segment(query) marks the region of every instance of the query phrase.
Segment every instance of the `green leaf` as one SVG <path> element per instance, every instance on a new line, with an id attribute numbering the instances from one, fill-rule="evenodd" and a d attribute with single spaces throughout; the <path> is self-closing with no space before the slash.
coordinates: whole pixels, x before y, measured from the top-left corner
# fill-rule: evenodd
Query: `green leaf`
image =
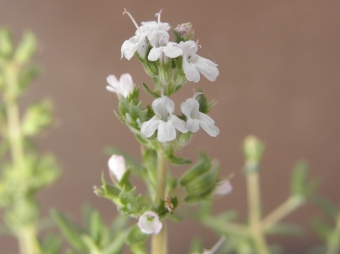
<path id="1" fill-rule="evenodd" d="M 126 241 L 128 245 L 130 245 L 138 243 L 143 242 L 147 239 L 149 235 L 142 233 L 140 229 L 137 225 L 133 225 L 128 233 Z"/>
<path id="2" fill-rule="evenodd" d="M 90 235 L 93 241 L 97 246 L 100 245 L 101 241 L 104 237 L 103 236 L 103 231 L 105 230 L 105 226 L 103 222 L 99 212 L 96 210 L 92 210 L 92 212 L 90 216 L 89 227 L 89 229 Z"/>
<path id="3" fill-rule="evenodd" d="M 145 92 L 152 97 L 157 98 L 161 97 L 160 95 L 150 90 L 146 84 L 144 83 L 142 83 L 142 86 Z"/>
<path id="4" fill-rule="evenodd" d="M 211 161 L 207 154 L 200 152 L 199 154 L 199 158 L 198 162 L 194 165 L 187 171 L 181 176 L 180 181 L 179 181 L 182 186 L 186 186 L 187 185 L 192 181 L 193 181 L 199 176 L 203 174 L 208 171 L 211 167 Z"/>
<path id="5" fill-rule="evenodd" d="M 39 66 L 34 65 L 32 66 L 28 66 L 25 68 L 20 72 L 19 81 L 18 81 L 20 89 L 22 90 L 28 87 L 28 86 L 32 81 L 38 77 L 41 71 Z"/>
<path id="6" fill-rule="evenodd" d="M 53 106 L 50 100 L 45 100 L 34 104 L 29 107 L 24 116 L 22 126 L 23 133 L 28 136 L 32 136 L 37 134 L 41 132 L 51 125 L 53 121 Z"/>
<path id="7" fill-rule="evenodd" d="M 14 56 L 15 61 L 20 64 L 23 64 L 27 62 L 33 55 L 36 52 L 37 46 L 36 40 L 34 34 L 31 32 L 26 32 L 23 36 L 22 40 L 21 41 L 18 46 Z"/>
<path id="8" fill-rule="evenodd" d="M 287 224 L 279 223 L 281 224 L 277 224 L 270 228 L 266 233 L 271 234 L 290 235 L 295 236 L 299 236 L 303 234 L 303 229 L 299 226 L 291 224 Z"/>
<path id="9" fill-rule="evenodd" d="M 330 202 L 327 198 L 319 195 L 314 195 L 311 200 L 311 201 L 319 207 L 325 213 L 329 216 L 335 219 L 337 216 L 338 212 L 339 212 L 337 207 Z"/>
<path id="10" fill-rule="evenodd" d="M 169 162 L 173 165 L 178 166 L 189 164 L 190 164 L 193 162 L 189 159 L 177 157 L 172 154 L 168 156 L 168 158 Z"/>
<path id="11" fill-rule="evenodd" d="M 103 252 L 103 254 L 118 254 L 122 253 L 122 249 L 125 243 L 127 234 L 126 231 L 122 230 L 119 234 L 116 235 L 104 249 Z"/>
<path id="12" fill-rule="evenodd" d="M 299 161 L 295 166 L 293 173 L 291 185 L 291 190 L 292 194 L 299 195 L 300 195 L 306 198 L 310 197 L 315 191 L 319 185 L 319 181 L 316 179 L 308 180 L 308 167 L 307 163 L 303 161 Z"/>
<path id="13" fill-rule="evenodd" d="M 332 234 L 333 230 L 333 226 L 332 226 L 325 222 L 320 219 L 316 218 L 312 220 L 311 225 L 311 226 L 316 233 L 323 241 L 327 241 L 330 235 Z"/>
<path id="14" fill-rule="evenodd" d="M 5 57 L 9 57 L 12 54 L 13 50 L 13 41 L 11 33 L 8 29 L 2 28 L 0 30 L 0 58 L 1 56 Z"/>
<path id="15" fill-rule="evenodd" d="M 55 209 L 52 209 L 50 213 L 52 217 L 55 221 L 58 227 L 62 234 L 66 239 L 76 250 L 81 251 L 87 251 L 87 248 L 85 244 L 82 240 L 80 236 L 85 233 L 84 230 L 74 223 L 67 217 L 62 213 Z"/>
<path id="16" fill-rule="evenodd" d="M 61 251 L 61 247 L 62 241 L 59 236 L 51 234 L 48 234 L 43 240 L 41 244 L 42 249 L 44 254 L 51 254 L 60 253 Z"/>

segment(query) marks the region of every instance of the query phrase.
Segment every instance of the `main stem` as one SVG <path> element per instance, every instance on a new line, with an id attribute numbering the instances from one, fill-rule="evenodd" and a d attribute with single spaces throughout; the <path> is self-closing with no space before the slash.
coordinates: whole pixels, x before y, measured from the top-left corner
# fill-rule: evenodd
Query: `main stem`
<path id="1" fill-rule="evenodd" d="M 19 112 L 19 108 L 17 100 L 18 82 L 17 77 L 18 79 L 19 70 L 17 66 L 13 63 L 9 64 L 6 73 L 7 92 L 4 98 L 7 116 L 7 133 L 10 146 L 11 157 L 14 170 L 18 170 L 20 172 L 24 175 L 25 171 L 24 155 L 23 136 L 21 129 L 20 116 Z M 38 242 L 37 237 L 36 227 L 35 226 L 36 222 L 34 221 L 29 224 L 15 229 L 17 238 L 19 242 L 20 254 L 37 254 L 41 253 Z M 20 193 L 20 198 L 26 198 L 26 193 Z M 14 209 L 21 209 L 23 208 L 17 207 Z"/>
<path id="2" fill-rule="evenodd" d="M 246 176 L 247 180 L 248 194 L 249 218 L 249 229 L 258 253 L 261 254 L 270 254 L 266 243 L 261 224 L 261 207 L 260 196 L 259 179 L 259 175 L 257 171 L 252 172 L 248 172 Z"/>
<path id="3" fill-rule="evenodd" d="M 158 205 L 161 199 L 165 200 L 166 191 L 167 169 L 167 159 L 165 155 L 163 150 L 160 149 L 157 153 L 157 180 L 156 193 L 155 204 Z M 153 234 L 152 237 L 151 253 L 154 254 L 167 254 L 167 243 L 166 226 L 164 220 L 163 222 L 163 226 L 161 231 L 157 234 Z"/>

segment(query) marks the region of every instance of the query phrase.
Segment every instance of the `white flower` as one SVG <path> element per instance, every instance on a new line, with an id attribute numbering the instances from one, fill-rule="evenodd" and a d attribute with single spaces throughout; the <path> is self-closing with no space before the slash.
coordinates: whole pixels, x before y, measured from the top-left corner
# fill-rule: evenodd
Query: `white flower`
<path id="1" fill-rule="evenodd" d="M 161 30 L 168 31 L 170 28 L 169 24 L 160 22 L 160 17 L 161 11 L 155 15 L 158 16 L 158 22 L 155 21 L 143 22 L 141 27 L 138 26 L 136 22 L 133 18 L 131 14 L 125 10 L 122 14 L 126 13 L 129 16 L 136 27 L 137 29 L 135 36 L 132 37 L 128 40 L 124 41 L 124 42 L 121 48 L 121 58 L 125 57 L 125 58 L 129 60 L 132 58 L 136 51 L 138 52 L 140 56 L 144 58 L 145 56 L 146 51 L 147 47 L 147 42 L 146 37 L 148 37 L 153 31 L 157 30 Z"/>
<path id="2" fill-rule="evenodd" d="M 213 195 L 220 196 L 226 195 L 231 193 L 233 189 L 233 188 L 229 180 L 223 180 L 218 182 L 213 192 Z"/>
<path id="3" fill-rule="evenodd" d="M 215 137 L 220 133 L 220 132 L 219 128 L 214 125 L 214 120 L 207 115 L 201 112 L 199 112 L 199 105 L 198 100 L 194 99 L 199 93 L 195 93 L 193 98 L 190 98 L 181 104 L 181 109 L 182 113 L 186 116 L 187 120 L 187 126 L 189 131 L 193 132 L 197 132 L 201 126 L 210 136 Z"/>
<path id="4" fill-rule="evenodd" d="M 198 47 L 195 42 L 190 40 L 191 41 L 182 42 L 177 46 L 183 50 L 182 54 L 183 58 L 183 69 L 187 79 L 190 81 L 197 82 L 200 80 L 200 73 L 202 73 L 207 79 L 214 82 L 219 74 L 219 72 L 216 64 L 211 61 L 196 54 Z"/>
<path id="5" fill-rule="evenodd" d="M 107 78 L 107 83 L 108 81 L 109 86 L 105 86 L 108 91 L 117 93 L 117 95 L 121 95 L 125 98 L 133 92 L 134 86 L 131 75 L 127 73 L 122 75 L 121 76 L 118 82 L 117 78 L 113 75 L 109 75 Z"/>
<path id="6" fill-rule="evenodd" d="M 138 225 L 142 232 L 146 234 L 157 234 L 161 231 L 162 227 L 162 223 L 160 221 L 158 216 L 155 212 L 151 211 L 147 211 L 142 215 L 140 217 L 138 223 Z"/>
<path id="7" fill-rule="evenodd" d="M 108 162 L 108 166 L 110 171 L 115 177 L 118 181 L 119 182 L 120 182 L 126 171 L 126 166 L 124 156 L 116 155 L 115 154 L 111 156 Z"/>
<path id="8" fill-rule="evenodd" d="M 157 139 L 161 142 L 173 141 L 176 137 L 176 128 L 183 133 L 187 133 L 188 131 L 186 124 L 183 120 L 179 119 L 176 115 L 173 115 L 175 107 L 174 102 L 166 96 L 162 96 L 154 100 L 152 104 L 152 107 L 155 113 L 155 114 L 150 120 L 143 123 L 141 127 L 141 132 L 145 137 L 151 137 L 157 129 L 158 131 Z"/>
<path id="9" fill-rule="evenodd" d="M 169 35 L 166 31 L 158 30 L 154 30 L 148 37 L 150 44 L 153 48 L 151 49 L 149 53 L 148 58 L 150 61 L 155 61 L 159 59 L 163 60 L 162 59 L 162 53 L 164 53 L 167 57 L 174 58 L 179 57 L 182 53 L 182 49 L 178 48 L 177 46 L 178 44 L 173 42 L 169 42 Z M 167 62 L 166 58 L 164 62 Z"/>

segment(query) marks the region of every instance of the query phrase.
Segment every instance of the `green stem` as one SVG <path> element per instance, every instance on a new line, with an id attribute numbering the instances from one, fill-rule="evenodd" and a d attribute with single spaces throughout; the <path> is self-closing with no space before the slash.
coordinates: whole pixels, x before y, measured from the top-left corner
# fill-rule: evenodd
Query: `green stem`
<path id="1" fill-rule="evenodd" d="M 17 103 L 19 89 L 18 84 L 19 68 L 13 63 L 9 63 L 5 75 L 7 87 L 7 90 L 4 98 L 7 116 L 7 134 L 9 142 L 13 168 L 21 173 L 22 177 L 25 175 L 24 148 L 23 140 L 24 138 L 22 133 L 21 126 L 18 102 Z M 32 221 L 29 225 L 22 225 L 15 229 L 16 235 L 18 239 L 21 254 L 40 254 L 41 252 L 37 237 L 36 226 L 36 221 Z M 25 198 L 27 195 L 26 191 L 23 193 L 18 193 L 18 196 Z M 13 206 L 20 205 L 17 201 Z M 20 185 L 25 185 L 25 182 L 21 182 Z M 17 207 L 16 209 L 25 209 Z M 27 211 L 28 214 L 31 211 Z M 22 217 L 17 219 L 23 219 Z"/>
<path id="2" fill-rule="evenodd" d="M 155 203 L 156 207 L 159 203 L 161 199 L 165 200 L 166 196 L 166 191 L 167 169 L 167 159 L 163 151 L 164 150 L 159 150 L 157 154 L 157 164 L 158 168 L 157 175 L 157 179 L 156 194 Z M 155 234 L 152 235 L 151 253 L 154 254 L 167 254 L 167 243 L 166 226 L 164 220 L 163 222 L 163 226 L 161 231 L 157 235 Z"/>
<path id="3" fill-rule="evenodd" d="M 294 195 L 290 197 L 283 203 L 268 215 L 262 220 L 262 227 L 264 231 L 270 230 L 271 227 L 288 215 L 293 211 L 304 203 L 304 199 L 297 195 Z"/>
<path id="4" fill-rule="evenodd" d="M 329 237 L 327 243 L 327 250 L 326 254 L 335 254 L 339 253 L 340 245 L 340 212 L 337 217 L 336 227 L 335 228 L 331 235 Z"/>
<path id="5" fill-rule="evenodd" d="M 252 237 L 258 253 L 261 254 L 269 254 L 269 252 L 261 224 L 261 206 L 260 197 L 259 180 L 259 176 L 258 171 L 255 171 L 246 173 L 247 183 L 248 196 L 249 216 L 249 230 Z"/>

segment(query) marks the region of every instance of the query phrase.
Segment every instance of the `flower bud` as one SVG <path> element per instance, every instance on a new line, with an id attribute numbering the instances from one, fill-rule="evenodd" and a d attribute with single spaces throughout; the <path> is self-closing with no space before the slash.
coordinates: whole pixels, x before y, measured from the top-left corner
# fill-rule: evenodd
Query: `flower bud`
<path id="1" fill-rule="evenodd" d="M 229 180 L 222 180 L 217 183 L 215 188 L 213 192 L 213 195 L 219 196 L 223 196 L 231 193 L 233 189 L 233 188 Z"/>
<path id="2" fill-rule="evenodd" d="M 112 173 L 116 179 L 120 182 L 124 175 L 126 171 L 126 166 L 124 156 L 116 155 L 115 154 L 111 156 L 108 162 L 108 165 L 110 173 Z"/>
<path id="3" fill-rule="evenodd" d="M 254 164 L 258 164 L 260 161 L 262 157 L 264 150 L 265 147 L 263 143 L 257 137 L 253 136 L 249 136 L 244 140 L 243 147 L 244 153 L 246 160 L 247 163 Z"/>
<path id="4" fill-rule="evenodd" d="M 159 217 L 155 212 L 151 211 L 147 211 L 142 215 L 140 217 L 138 223 L 138 225 L 142 232 L 146 234 L 158 234 L 162 228 L 162 224 L 159 219 Z"/>
<path id="5" fill-rule="evenodd" d="M 194 33 L 193 29 L 192 28 L 192 24 L 189 22 L 178 25 L 175 29 L 175 31 L 187 41 L 193 39 Z"/>

